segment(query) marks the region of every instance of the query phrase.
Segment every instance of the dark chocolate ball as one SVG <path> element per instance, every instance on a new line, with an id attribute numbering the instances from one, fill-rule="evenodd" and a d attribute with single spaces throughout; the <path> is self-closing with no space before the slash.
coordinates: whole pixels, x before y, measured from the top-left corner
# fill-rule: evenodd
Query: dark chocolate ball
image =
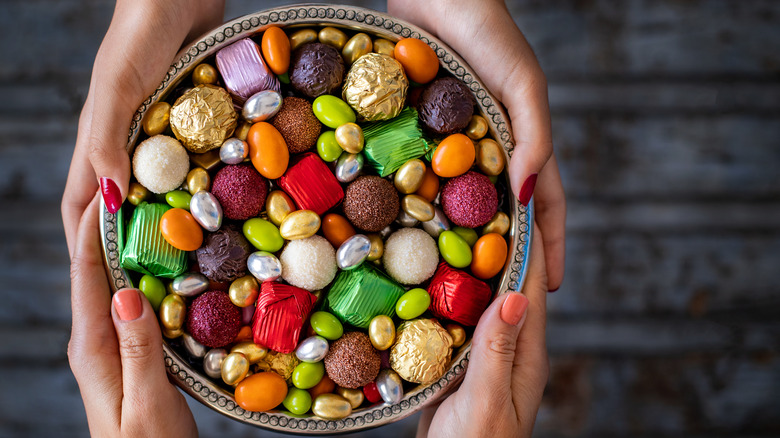
<path id="1" fill-rule="evenodd" d="M 388 225 L 398 216 L 400 205 L 398 193 L 391 182 L 377 176 L 360 176 L 346 188 L 343 204 L 344 213 L 352 224 L 358 228 L 370 232 L 379 232 Z"/>
<path id="2" fill-rule="evenodd" d="M 219 348 L 230 344 L 235 338 L 240 330 L 241 318 L 241 310 L 231 302 L 227 293 L 220 291 L 208 291 L 195 298 L 189 306 L 187 316 L 187 330 L 193 338 L 205 346 L 213 348 Z"/>
<path id="3" fill-rule="evenodd" d="M 321 131 L 321 124 L 313 112 L 311 103 L 304 99 L 296 97 L 287 97 L 284 98 L 282 107 L 277 115 L 273 118 L 272 123 L 282 135 L 291 154 L 300 153 L 304 152 L 312 148 L 316 143 Z"/>
<path id="4" fill-rule="evenodd" d="M 327 375 L 339 386 L 346 388 L 358 388 L 374 381 L 380 371 L 381 360 L 379 352 L 373 348 L 369 338 L 364 332 L 347 332 L 340 338 L 330 344 L 328 353 L 324 359 Z"/>
<path id="5" fill-rule="evenodd" d="M 345 74 L 345 66 L 340 52 L 333 47 L 320 43 L 309 43 L 303 45 L 293 53 L 289 74 L 290 82 L 295 91 L 311 99 L 340 90 Z"/>
<path id="6" fill-rule="evenodd" d="M 420 96 L 417 105 L 420 120 L 428 130 L 438 135 L 449 135 L 466 128 L 472 116 L 476 102 L 468 87 L 460 81 L 451 77 L 437 79 L 427 86 Z"/>
<path id="7" fill-rule="evenodd" d="M 201 273 L 211 280 L 217 282 L 230 282 L 245 275 L 247 271 L 247 259 L 253 250 L 241 231 L 231 224 L 227 224 L 217 231 L 209 234 L 206 238 L 204 243 L 196 252 L 197 258 Z"/>

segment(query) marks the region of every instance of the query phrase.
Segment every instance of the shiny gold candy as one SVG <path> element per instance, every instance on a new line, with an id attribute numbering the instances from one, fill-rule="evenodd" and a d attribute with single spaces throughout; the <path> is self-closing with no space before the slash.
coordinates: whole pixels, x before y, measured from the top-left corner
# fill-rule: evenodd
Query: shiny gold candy
<path id="1" fill-rule="evenodd" d="M 311 29 L 303 29 L 295 32 L 290 35 L 289 38 L 291 50 L 295 50 L 302 45 L 307 43 L 316 41 L 318 37 L 317 32 Z"/>
<path id="2" fill-rule="evenodd" d="M 240 353 L 244 355 L 250 364 L 254 364 L 258 362 L 268 354 L 268 349 L 251 341 L 245 341 L 237 344 L 232 347 L 230 351 L 232 353 Z"/>
<path id="3" fill-rule="evenodd" d="M 249 361 L 245 355 L 239 352 L 232 352 L 222 361 L 221 371 L 221 375 L 224 382 L 229 385 L 235 385 L 245 378 L 249 370 Z"/>
<path id="4" fill-rule="evenodd" d="M 341 396 L 349 402 L 353 410 L 358 408 L 363 402 L 365 397 L 363 391 L 360 389 L 356 389 L 337 387 L 335 391 L 336 394 Z"/>
<path id="5" fill-rule="evenodd" d="M 270 192 L 266 200 L 266 205 L 265 205 L 268 218 L 272 223 L 278 227 L 287 216 L 287 215 L 296 210 L 293 200 L 284 192 L 280 190 L 275 190 Z"/>
<path id="6" fill-rule="evenodd" d="M 142 123 L 143 130 L 147 135 L 152 136 L 162 134 L 168 128 L 171 105 L 166 102 L 157 102 L 150 107 L 145 114 Z"/>
<path id="7" fill-rule="evenodd" d="M 189 153 L 190 160 L 194 166 L 201 167 L 206 170 L 211 170 L 218 166 L 222 164 L 220 156 L 220 149 L 219 148 L 203 153 Z"/>
<path id="8" fill-rule="evenodd" d="M 245 121 L 239 123 L 235 131 L 234 132 L 233 136 L 243 141 L 246 141 L 250 128 L 251 130 L 252 123 L 246 122 Z"/>
<path id="9" fill-rule="evenodd" d="M 487 138 L 483 138 L 477 145 L 476 158 L 476 164 L 482 172 L 489 176 L 499 175 L 503 170 L 505 166 L 505 160 L 503 151 L 500 145 L 495 140 Z"/>
<path id="10" fill-rule="evenodd" d="M 348 66 L 355 62 L 357 59 L 366 54 L 372 52 L 373 46 L 371 38 L 366 33 L 357 33 L 347 41 L 342 50 L 342 55 L 347 66 Z"/>
<path id="11" fill-rule="evenodd" d="M 388 120 L 397 116 L 403 108 L 406 100 L 409 83 L 400 62 L 391 57 L 376 53 L 370 53 L 361 57 L 353 63 L 345 79 L 341 97 L 357 112 L 359 120 L 372 121 Z"/>
<path id="12" fill-rule="evenodd" d="M 190 170 L 186 178 L 187 190 L 193 195 L 202 190 L 209 191 L 211 184 L 211 177 L 205 169 L 197 167 Z"/>
<path id="13" fill-rule="evenodd" d="M 501 235 L 505 235 L 508 231 L 510 226 L 510 219 L 506 213 L 499 211 L 491 219 L 482 229 L 482 234 L 497 233 Z"/>
<path id="14" fill-rule="evenodd" d="M 174 339 L 180 337 L 184 334 L 184 329 L 180 328 L 172 330 L 166 329 L 168 328 L 163 327 L 162 330 L 162 335 L 167 338 L 170 339 Z"/>
<path id="15" fill-rule="evenodd" d="M 312 412 L 319 417 L 328 420 L 336 420 L 344 418 L 348 416 L 352 413 L 352 407 L 350 402 L 339 394 L 327 393 L 318 396 L 314 401 L 312 405 Z"/>
<path id="16" fill-rule="evenodd" d="M 445 326 L 445 328 L 451 337 L 453 341 L 453 347 L 457 348 L 461 346 L 465 343 L 466 339 L 466 334 L 465 329 L 461 326 L 456 324 L 450 323 Z"/>
<path id="17" fill-rule="evenodd" d="M 129 188 L 127 199 L 131 204 L 137 206 L 141 203 L 149 199 L 151 192 L 142 185 L 136 182 L 132 182 L 134 183 L 130 183 Z"/>
<path id="18" fill-rule="evenodd" d="M 394 322 L 389 316 L 383 315 L 378 315 L 370 321 L 368 332 L 370 341 L 377 350 L 383 351 L 391 347 L 395 340 L 396 331 Z"/>
<path id="19" fill-rule="evenodd" d="M 421 196 L 414 194 L 405 195 L 401 202 L 401 206 L 404 212 L 405 212 L 410 216 L 422 222 L 428 221 L 434 218 L 435 212 L 434 206 Z"/>
<path id="20" fill-rule="evenodd" d="M 399 374 L 403 379 L 414 383 L 429 384 L 440 378 L 445 372 L 451 358 L 453 341 L 451 336 L 439 323 L 432 319 L 422 318 L 404 322 L 397 329 L 396 341 L 390 351 L 390 367 Z"/>
<path id="21" fill-rule="evenodd" d="M 176 137 L 189 152 L 202 153 L 220 147 L 225 140 L 231 136 L 237 126 L 238 116 L 233 106 L 233 102 L 229 93 L 223 88 L 207 84 L 201 84 L 187 91 L 175 101 L 170 111 L 170 123 L 171 129 Z"/>
<path id="22" fill-rule="evenodd" d="M 308 210 L 298 210 L 288 214 L 280 224 L 279 231 L 282 237 L 287 240 L 303 239 L 312 236 L 319 230 L 321 223 L 321 219 L 314 211 Z"/>
<path id="23" fill-rule="evenodd" d="M 193 85 L 208 84 L 216 84 L 218 79 L 218 72 L 216 68 L 212 65 L 203 63 L 197 66 L 193 71 L 192 76 Z"/>
<path id="24" fill-rule="evenodd" d="M 182 328 L 184 322 L 186 317 L 186 305 L 184 300 L 181 296 L 174 294 L 166 295 L 159 307 L 159 318 L 164 328 L 172 332 Z"/>
<path id="25" fill-rule="evenodd" d="M 369 234 L 367 236 L 371 243 L 370 249 L 367 258 L 368 261 L 377 261 L 381 259 L 383 255 L 384 249 L 384 243 L 382 237 L 378 234 Z"/>
<path id="26" fill-rule="evenodd" d="M 394 55 L 395 43 L 388 40 L 382 38 L 378 38 L 373 41 L 373 52 L 393 57 Z"/>
<path id="27" fill-rule="evenodd" d="M 260 287 L 256 279 L 251 275 L 246 275 L 235 280 L 230 284 L 229 291 L 229 298 L 233 304 L 239 307 L 246 307 L 254 304 L 260 292 Z"/>
<path id="28" fill-rule="evenodd" d="M 349 153 L 354 154 L 360 153 L 363 149 L 364 145 L 364 135 L 362 129 L 355 123 L 346 123 L 341 125 L 336 129 L 335 134 L 336 141 L 342 149 Z"/>
<path id="29" fill-rule="evenodd" d="M 267 354 L 257 362 L 256 366 L 259 371 L 273 371 L 282 376 L 285 380 L 289 382 L 294 369 L 301 361 L 296 357 L 295 353 L 282 353 L 271 350 L 269 350 Z"/>
<path id="30" fill-rule="evenodd" d="M 342 31 L 336 28 L 332 27 L 325 27 L 321 29 L 318 35 L 319 42 L 329 45 L 341 51 L 345 45 L 347 41 L 347 35 Z"/>
<path id="31" fill-rule="evenodd" d="M 403 164 L 396 172 L 394 179 L 394 185 L 399 192 L 405 194 L 410 194 L 416 192 L 422 184 L 425 175 L 426 167 L 422 160 L 418 159 L 412 159 Z"/>
<path id="32" fill-rule="evenodd" d="M 485 118 L 479 115 L 474 114 L 471 119 L 465 130 L 466 135 L 473 140 L 478 140 L 482 138 L 487 134 L 488 130 L 488 124 Z"/>

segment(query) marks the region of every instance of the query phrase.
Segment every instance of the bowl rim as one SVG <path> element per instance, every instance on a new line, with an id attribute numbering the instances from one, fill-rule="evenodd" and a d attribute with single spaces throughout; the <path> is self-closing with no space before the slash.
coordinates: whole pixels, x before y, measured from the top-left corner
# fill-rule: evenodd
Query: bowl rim
<path id="1" fill-rule="evenodd" d="M 200 36 L 179 52 L 160 85 L 142 104 L 133 116 L 128 134 L 127 151 L 131 153 L 141 132 L 141 121 L 148 108 L 171 92 L 179 80 L 189 74 L 201 61 L 214 55 L 219 49 L 241 39 L 253 36 L 274 25 L 284 27 L 330 26 L 365 32 L 394 41 L 409 37 L 418 38 L 433 48 L 443 69 L 467 85 L 476 99 L 480 114 L 486 118 L 491 135 L 501 146 L 508 164 L 514 147 L 513 138 L 505 109 L 484 86 L 476 74 L 456 52 L 434 36 L 412 24 L 378 11 L 355 6 L 314 3 L 304 3 L 265 9 L 230 20 Z M 419 385 L 405 394 L 400 402 L 392 405 L 382 403 L 357 410 L 347 417 L 337 420 L 326 420 L 313 415 L 301 418 L 282 411 L 256 412 L 246 411 L 237 405 L 231 393 L 211 382 L 209 378 L 190 367 L 187 358 L 180 355 L 164 339 L 163 346 L 165 367 L 171 379 L 185 392 L 203 404 L 224 415 L 244 423 L 279 432 L 319 435 L 361 431 L 391 423 L 410 416 L 454 389 L 464 376 L 469 361 L 471 340 L 455 351 L 446 373 L 435 382 L 427 386 Z M 492 300 L 504 293 L 521 291 L 527 274 L 529 249 L 533 236 L 533 200 L 525 207 L 509 194 L 510 217 L 509 252 L 501 280 Z M 118 239 L 117 214 L 109 213 L 101 197 L 100 216 L 101 240 L 105 265 L 109 276 L 112 292 L 125 287 L 133 287 L 127 272 L 120 265 L 120 243 Z"/>

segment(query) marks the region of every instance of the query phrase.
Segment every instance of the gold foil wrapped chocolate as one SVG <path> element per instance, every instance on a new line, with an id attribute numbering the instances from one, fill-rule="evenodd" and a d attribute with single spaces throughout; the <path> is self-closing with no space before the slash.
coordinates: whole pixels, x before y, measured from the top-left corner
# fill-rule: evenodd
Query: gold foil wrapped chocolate
<path id="1" fill-rule="evenodd" d="M 202 153 L 219 147 L 232 134 L 236 127 L 238 119 L 238 115 L 234 109 L 232 100 L 227 91 L 222 88 L 211 85 L 203 84 L 189 90 L 177 99 L 170 111 L 170 124 L 174 134 L 189 151 L 196 153 Z"/>
<path id="2" fill-rule="evenodd" d="M 404 322 L 397 329 L 396 341 L 390 351 L 390 362 L 391 368 L 407 381 L 426 385 L 434 382 L 444 374 L 451 357 L 453 341 L 449 334 L 436 320 L 423 318 Z"/>
<path id="3" fill-rule="evenodd" d="M 257 368 L 261 371 L 274 371 L 289 382 L 291 378 L 294 369 L 300 362 L 294 353 L 281 353 L 276 351 L 268 350 L 267 354 L 257 362 Z"/>
<path id="4" fill-rule="evenodd" d="M 369 53 L 356 60 L 350 69 L 346 77 L 343 89 L 343 98 L 358 114 L 362 120 L 373 121 L 387 120 L 396 117 L 403 108 L 409 83 L 403 71 L 401 64 L 392 57 L 376 53 Z"/>

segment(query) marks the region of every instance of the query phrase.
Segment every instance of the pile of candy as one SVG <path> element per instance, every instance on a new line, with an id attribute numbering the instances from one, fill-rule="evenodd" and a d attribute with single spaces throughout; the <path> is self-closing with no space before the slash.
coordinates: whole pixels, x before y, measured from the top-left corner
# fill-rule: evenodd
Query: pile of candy
<path id="1" fill-rule="evenodd" d="M 296 30 L 290 34 L 272 26 L 256 37 L 243 39 L 219 50 L 211 64 L 202 63 L 163 101 L 150 106 L 143 119 L 144 139 L 136 146 L 132 160 L 134 180 L 119 220 L 122 268 L 138 273 L 138 284 L 159 314 L 164 336 L 215 382 L 233 390 L 237 404 L 250 412 L 284 408 L 297 416 L 309 412 L 326 419 L 341 419 L 363 404 L 400 402 L 405 388 L 433 383 L 446 372 L 454 349 L 462 346 L 494 294 L 489 282 L 501 272 L 506 262 L 509 216 L 500 210 L 505 185 L 495 183 L 506 165 L 500 145 L 487 136 L 488 123 L 473 111 L 476 103 L 467 86 L 441 73 L 435 52 L 420 40 L 408 38 L 395 43 L 359 32 L 351 37 L 335 27 Z"/>

